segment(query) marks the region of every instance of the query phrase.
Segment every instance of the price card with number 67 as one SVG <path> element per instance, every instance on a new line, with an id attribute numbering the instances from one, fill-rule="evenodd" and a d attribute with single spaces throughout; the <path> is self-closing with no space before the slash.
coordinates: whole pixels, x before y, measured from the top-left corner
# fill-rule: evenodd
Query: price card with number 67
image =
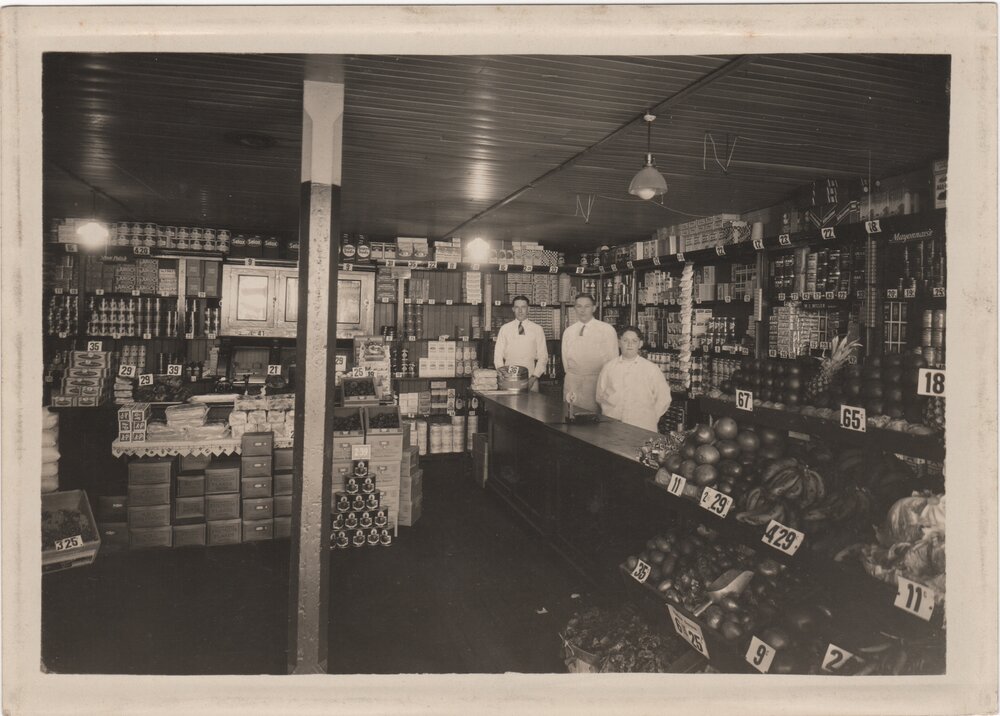
<path id="1" fill-rule="evenodd" d="M 753 412 L 753 392 L 739 389 L 736 392 L 736 406 L 738 409 Z"/>
<path id="2" fill-rule="evenodd" d="M 686 641 L 697 651 L 703 655 L 706 659 L 710 658 L 705 640 L 699 624 L 682 614 L 672 605 L 668 605 L 668 609 L 677 634 Z"/>
<path id="3" fill-rule="evenodd" d="M 776 653 L 775 649 L 754 635 L 745 656 L 747 662 L 761 673 L 768 673 Z"/>

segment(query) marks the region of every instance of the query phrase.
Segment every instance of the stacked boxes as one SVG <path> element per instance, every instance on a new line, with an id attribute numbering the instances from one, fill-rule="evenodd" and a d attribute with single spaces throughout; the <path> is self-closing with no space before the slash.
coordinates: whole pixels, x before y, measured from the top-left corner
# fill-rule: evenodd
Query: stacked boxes
<path id="1" fill-rule="evenodd" d="M 293 448 L 275 448 L 273 454 L 273 465 L 274 473 L 272 482 L 274 499 L 274 519 L 273 535 L 274 539 L 286 539 L 291 537 L 292 494 L 293 490 Z"/>
<path id="2" fill-rule="evenodd" d="M 482 273 L 469 271 L 464 273 L 463 278 L 463 298 L 464 302 L 472 304 L 481 304 L 483 301 L 483 294 Z"/>
<path id="3" fill-rule="evenodd" d="M 454 377 L 456 365 L 456 341 L 430 341 L 427 345 L 429 355 L 425 358 L 419 358 L 418 369 L 420 377 Z"/>
<path id="4" fill-rule="evenodd" d="M 213 458 L 204 471 L 204 517 L 206 525 L 208 545 L 236 544 L 242 542 L 242 523 L 240 516 L 241 463 L 239 458 Z"/>
<path id="5" fill-rule="evenodd" d="M 365 412 L 366 434 L 364 443 L 370 446 L 370 460 L 368 471 L 375 479 L 375 487 L 381 494 L 381 507 L 387 511 L 390 523 L 397 524 L 400 493 L 401 462 L 403 454 L 403 431 L 398 409 L 393 406 L 368 408 Z"/>
<path id="6" fill-rule="evenodd" d="M 206 511 L 206 469 L 212 465 L 212 459 L 207 456 L 180 456 L 179 472 L 176 479 L 173 527 L 173 547 L 192 546 L 205 546 L 207 542 Z"/>
<path id="7" fill-rule="evenodd" d="M 462 262 L 462 247 L 460 238 L 453 238 L 449 240 L 439 240 L 434 242 L 434 260 L 439 263 L 458 262 Z"/>
<path id="8" fill-rule="evenodd" d="M 123 442 L 144 442 L 146 438 L 146 432 L 151 410 L 150 403 L 129 403 L 119 408 L 118 413 L 119 432 L 118 441 Z"/>
<path id="9" fill-rule="evenodd" d="M 419 467 L 418 449 L 415 445 L 404 449 L 400 465 L 399 499 L 398 512 L 398 524 L 402 526 L 412 526 L 419 519 L 422 509 L 422 471 Z"/>
<path id="10" fill-rule="evenodd" d="M 242 542 L 269 540 L 272 539 L 274 531 L 273 464 L 273 433 L 246 433 L 242 438 L 241 469 L 242 525 Z"/>
<path id="11" fill-rule="evenodd" d="M 428 255 L 428 243 L 426 238 L 420 238 L 398 237 L 396 242 L 397 248 L 397 258 L 402 259 L 426 259 Z"/>
<path id="12" fill-rule="evenodd" d="M 108 377 L 112 375 L 114 367 L 111 353 L 106 351 L 70 351 L 70 366 L 66 370 L 58 392 L 52 394 L 52 405 L 58 407 L 78 406 L 83 407 L 95 407 L 104 403 L 112 382 Z"/>
<path id="13" fill-rule="evenodd" d="M 128 469 L 127 520 L 130 548 L 137 549 L 159 547 L 169 547 L 173 545 L 171 523 L 174 477 L 176 463 L 174 458 L 145 458 L 129 462 Z"/>

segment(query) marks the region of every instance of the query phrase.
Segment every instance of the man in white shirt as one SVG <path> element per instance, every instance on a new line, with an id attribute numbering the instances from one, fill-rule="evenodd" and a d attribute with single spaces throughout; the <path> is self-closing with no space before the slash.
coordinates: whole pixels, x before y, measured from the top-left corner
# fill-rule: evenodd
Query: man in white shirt
<path id="1" fill-rule="evenodd" d="M 529 390 L 538 391 L 537 379 L 546 372 L 548 359 L 546 340 L 543 327 L 527 319 L 529 300 L 523 294 L 513 298 L 512 305 L 515 318 L 501 327 L 498 333 L 494 354 L 494 364 L 497 368 L 507 365 L 523 366 L 529 372 Z"/>
<path id="2" fill-rule="evenodd" d="M 636 327 L 630 326 L 622 330 L 620 341 L 621 355 L 605 365 L 598 378 L 597 398 L 604 415 L 657 433 L 658 420 L 670 406 L 671 396 L 669 387 L 660 369 L 653 363 L 638 355 L 643 343 L 642 332 Z"/>
<path id="3" fill-rule="evenodd" d="M 565 372 L 564 399 L 585 410 L 597 412 L 596 392 L 599 373 L 607 362 L 618 356 L 618 337 L 614 327 L 594 317 L 595 302 L 593 296 L 583 293 L 576 297 L 574 308 L 578 321 L 569 326 L 563 333 L 561 344 L 562 361 Z"/>

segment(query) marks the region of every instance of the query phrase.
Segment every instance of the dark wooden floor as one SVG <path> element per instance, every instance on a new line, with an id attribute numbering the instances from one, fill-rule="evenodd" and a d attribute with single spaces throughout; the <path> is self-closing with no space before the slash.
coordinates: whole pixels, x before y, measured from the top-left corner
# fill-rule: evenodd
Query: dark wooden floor
<path id="1" fill-rule="evenodd" d="M 586 582 L 551 553 L 499 501 L 472 483 L 467 458 L 449 457 L 425 461 L 423 517 L 413 528 L 401 528 L 393 547 L 336 552 L 331 556 L 330 673 L 445 673 L 562 672 L 558 632 L 581 601 L 572 595 L 586 595 Z M 47 670 L 62 673 L 193 674 L 285 674 L 287 626 L 288 542 L 218 548 L 126 553 L 102 557 L 93 565 L 43 577 L 42 654 Z"/>

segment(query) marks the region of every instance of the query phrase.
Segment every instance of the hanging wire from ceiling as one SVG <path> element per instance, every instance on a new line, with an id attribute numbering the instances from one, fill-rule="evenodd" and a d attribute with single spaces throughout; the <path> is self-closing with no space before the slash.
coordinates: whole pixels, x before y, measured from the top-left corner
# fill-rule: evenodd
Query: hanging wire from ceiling
<path id="1" fill-rule="evenodd" d="M 740 137 L 738 135 L 734 140 L 725 164 L 723 165 L 718 156 L 715 142 L 711 132 L 705 132 L 703 139 L 703 170 L 707 170 L 707 151 L 708 143 L 711 142 L 714 157 L 715 161 L 723 172 L 723 173 L 728 174 L 729 167 L 733 157 L 737 143 Z"/>
<path id="2" fill-rule="evenodd" d="M 588 196 L 586 210 L 583 207 L 578 193 L 575 198 L 576 200 L 576 209 L 573 217 L 579 216 L 583 217 L 585 224 L 589 224 L 589 220 L 596 197 L 592 194 Z"/>
<path id="3" fill-rule="evenodd" d="M 646 205 L 651 205 L 675 213 L 680 214 L 684 216 L 696 218 L 709 218 L 711 215 L 694 214 L 670 207 L 664 204 L 661 198 L 660 202 L 637 199 L 623 199 L 611 196 L 601 195 L 595 195 L 596 198 L 623 203 L 632 203 Z"/>

